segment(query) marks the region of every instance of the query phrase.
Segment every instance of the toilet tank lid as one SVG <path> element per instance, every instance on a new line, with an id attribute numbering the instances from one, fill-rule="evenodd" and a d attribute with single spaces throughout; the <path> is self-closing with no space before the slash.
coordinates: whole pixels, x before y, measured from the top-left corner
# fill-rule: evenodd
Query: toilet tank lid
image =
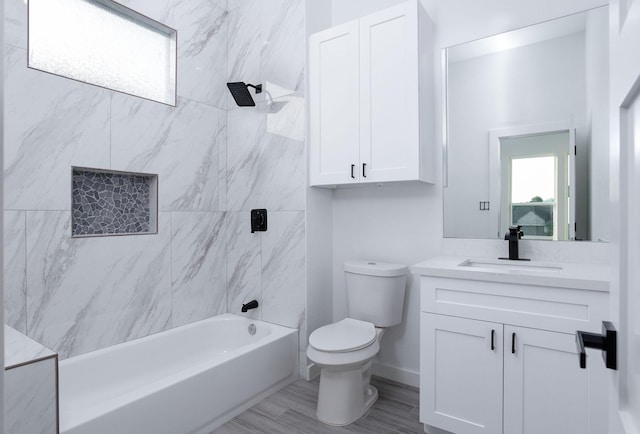
<path id="1" fill-rule="evenodd" d="M 344 262 L 344 271 L 347 272 L 366 275 L 390 277 L 400 276 L 408 274 L 409 270 L 406 265 L 363 260 L 352 260 Z"/>

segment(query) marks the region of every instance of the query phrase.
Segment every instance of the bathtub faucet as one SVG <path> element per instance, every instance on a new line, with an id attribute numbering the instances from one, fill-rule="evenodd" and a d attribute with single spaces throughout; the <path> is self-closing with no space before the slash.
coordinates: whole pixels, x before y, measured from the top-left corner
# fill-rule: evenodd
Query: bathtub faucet
<path id="1" fill-rule="evenodd" d="M 248 310 L 257 308 L 259 305 L 257 300 L 253 300 L 244 305 L 243 303 L 241 311 L 245 314 Z"/>

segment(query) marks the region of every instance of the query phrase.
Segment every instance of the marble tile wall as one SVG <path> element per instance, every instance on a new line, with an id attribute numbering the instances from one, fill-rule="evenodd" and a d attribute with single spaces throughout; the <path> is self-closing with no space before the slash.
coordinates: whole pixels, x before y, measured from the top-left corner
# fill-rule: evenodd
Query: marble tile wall
<path id="1" fill-rule="evenodd" d="M 241 304 L 255 297 L 262 306 L 246 315 L 301 329 L 301 358 L 306 347 L 305 229 L 304 76 L 304 0 L 120 0 L 124 4 L 178 30 L 178 107 L 170 107 L 26 68 L 26 11 L 23 0 L 6 1 L 5 72 L 5 267 L 6 317 L 9 324 L 58 352 L 62 359 L 226 312 L 240 313 Z M 150 235 L 80 239 L 71 239 L 71 165 L 158 174 L 158 235 Z M 266 90 L 256 98 L 256 108 L 237 108 L 225 87 L 227 81 L 262 82 Z M 253 208 L 269 209 L 269 231 L 251 234 L 249 212 Z"/>
<path id="2" fill-rule="evenodd" d="M 26 211 L 4 211 L 4 251 L 5 269 L 4 292 L 5 322 L 22 333 L 26 335 L 27 323 L 26 295 L 27 293 L 26 270 Z"/>
<path id="3" fill-rule="evenodd" d="M 6 9 L 5 78 L 6 82 L 5 185 L 8 196 L 5 202 L 6 269 L 6 317 L 9 324 L 58 352 L 64 358 L 154 333 L 226 311 L 226 221 L 219 180 L 225 171 L 226 106 L 209 97 L 226 86 L 226 1 L 196 0 L 126 0 L 122 3 L 174 28 L 182 35 L 179 59 L 208 77 L 181 77 L 182 83 L 192 85 L 179 89 L 178 106 L 174 108 L 26 68 L 26 9 L 22 0 L 8 0 Z M 71 239 L 71 166 L 89 167 L 159 174 L 159 198 L 158 235 L 150 235 L 80 239 Z M 207 62 L 224 65 L 224 71 L 209 73 Z"/>
<path id="4" fill-rule="evenodd" d="M 305 367 L 306 329 L 305 187 L 306 183 L 304 71 L 305 59 L 304 0 L 228 0 L 229 52 L 228 80 L 262 84 L 264 91 L 256 96 L 251 90 L 257 104 L 255 108 L 237 108 L 231 96 L 227 94 L 226 206 L 228 219 L 227 268 L 229 311 L 238 314 L 242 303 L 255 298 L 261 301 L 261 308 L 246 315 L 300 329 L 300 366 Z M 252 208 L 268 208 L 268 231 L 251 234 L 246 216 Z"/>
<path id="5" fill-rule="evenodd" d="M 57 434 L 57 362 L 55 357 L 5 370 L 4 378 L 5 412 L 4 425 L 6 434 Z"/>
<path id="6" fill-rule="evenodd" d="M 15 329 L 5 325 L 3 330 L 5 347 L 4 370 L 4 399 L 5 405 L 4 426 L 6 434 L 35 434 L 56 433 L 58 422 L 57 400 L 58 382 L 57 368 L 58 360 L 56 353 L 36 342 Z"/>

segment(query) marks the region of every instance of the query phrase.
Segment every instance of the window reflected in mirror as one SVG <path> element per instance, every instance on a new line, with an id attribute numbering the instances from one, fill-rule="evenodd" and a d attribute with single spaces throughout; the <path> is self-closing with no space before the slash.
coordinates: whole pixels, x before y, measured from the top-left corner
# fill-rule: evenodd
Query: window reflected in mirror
<path id="1" fill-rule="evenodd" d="M 527 156 L 511 158 L 510 173 L 506 174 L 510 180 L 509 184 L 511 191 L 508 207 L 510 225 L 521 225 L 525 238 L 553 238 L 555 231 L 554 215 L 559 214 L 553 210 L 559 205 L 556 199 L 557 172 L 556 168 L 557 160 L 555 156 Z"/>

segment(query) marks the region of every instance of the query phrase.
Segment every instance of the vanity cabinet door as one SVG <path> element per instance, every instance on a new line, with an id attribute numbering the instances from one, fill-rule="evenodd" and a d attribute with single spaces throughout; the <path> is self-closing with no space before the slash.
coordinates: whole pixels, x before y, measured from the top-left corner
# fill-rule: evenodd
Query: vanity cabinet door
<path id="1" fill-rule="evenodd" d="M 458 434 L 491 434 L 502 433 L 503 353 L 503 324 L 425 313 L 421 315 L 421 352 L 420 417 L 421 422 Z"/>
<path id="2" fill-rule="evenodd" d="M 359 140 L 359 24 L 357 20 L 312 35 L 309 40 L 310 126 L 310 148 L 309 163 L 310 185 L 348 184 L 359 181 Z"/>
<path id="3" fill-rule="evenodd" d="M 607 404 L 606 378 L 602 361 L 596 352 L 588 360 L 588 369 L 580 369 L 576 350 L 575 335 L 520 327 L 504 326 L 504 433 L 513 434 L 599 434 L 607 432 L 606 418 Z"/>

